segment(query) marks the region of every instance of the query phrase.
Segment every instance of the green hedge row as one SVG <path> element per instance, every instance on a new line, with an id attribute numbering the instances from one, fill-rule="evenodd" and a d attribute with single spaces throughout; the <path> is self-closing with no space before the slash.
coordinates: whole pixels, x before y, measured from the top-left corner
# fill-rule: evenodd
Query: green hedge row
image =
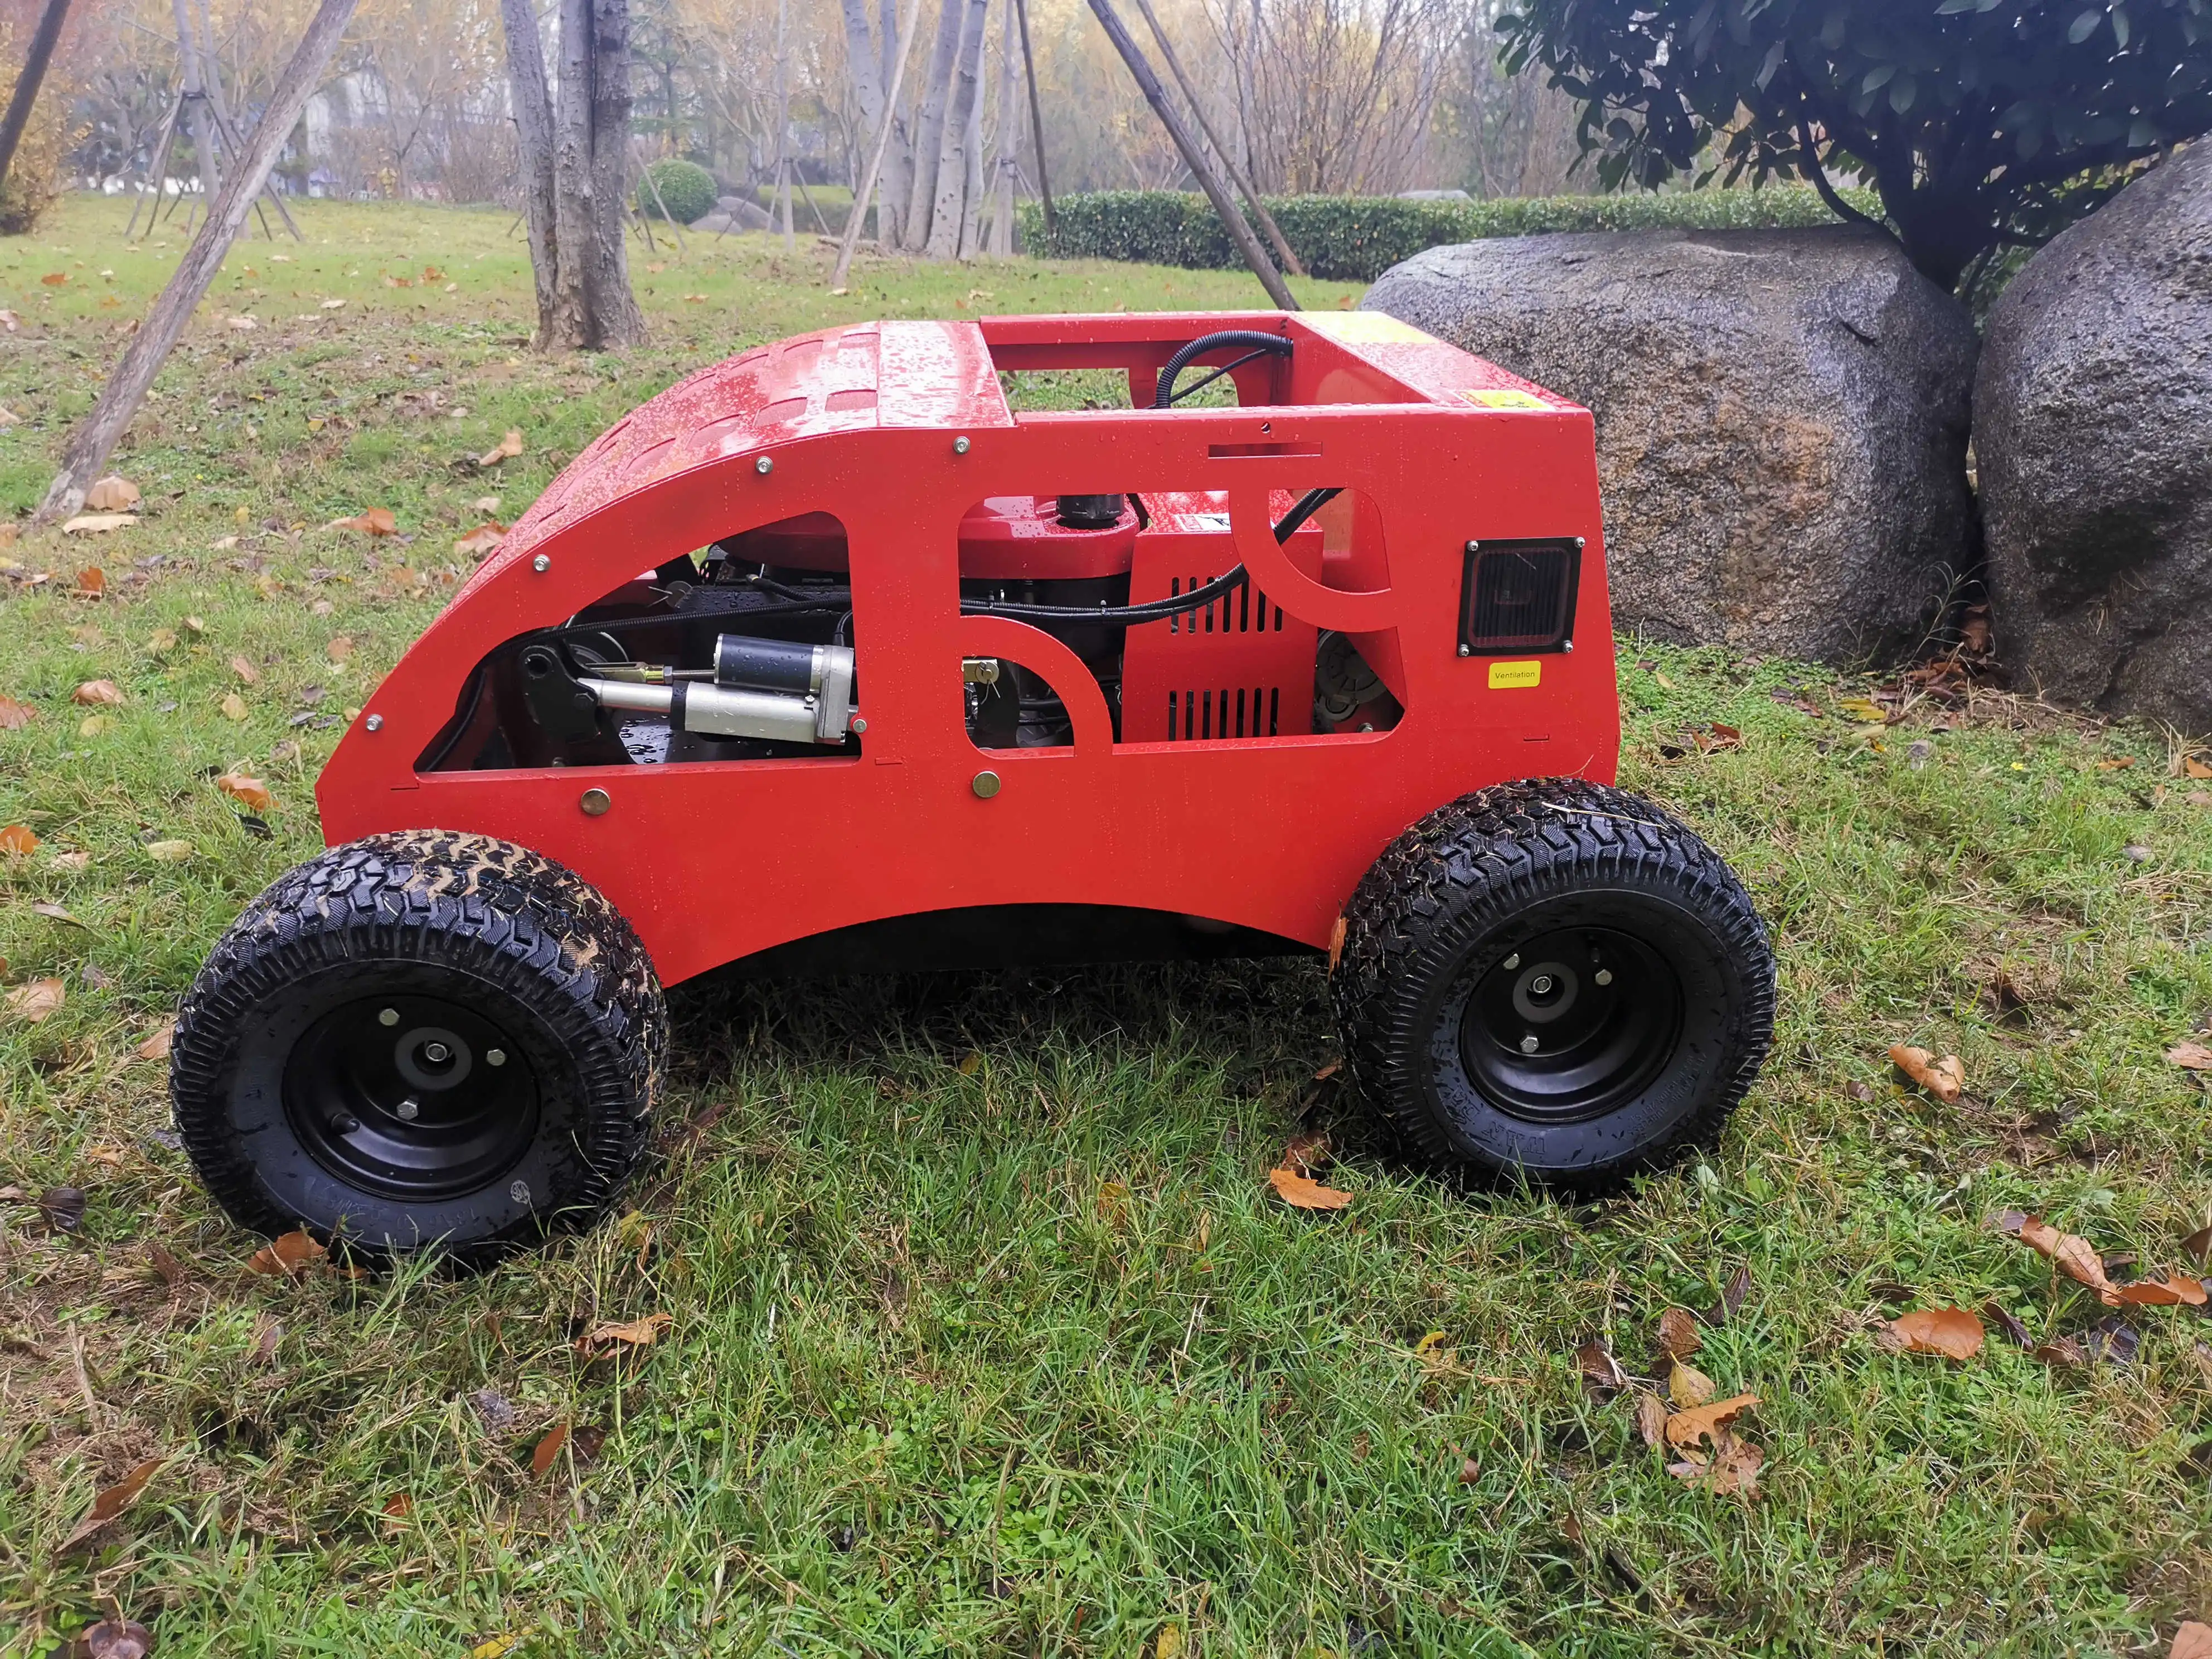
<path id="1" fill-rule="evenodd" d="M 1428 247 L 1486 238 L 1553 232 L 1668 228 L 1790 228 L 1833 223 L 1834 216 L 1815 191 L 1804 185 L 1664 193 L 1444 201 L 1311 196 L 1268 199 L 1269 210 L 1311 276 L 1370 282 L 1388 268 Z M 1198 268 L 1237 268 L 1243 264 L 1226 230 L 1203 195 L 1164 191 L 1107 191 L 1057 198 L 1055 234 L 1047 236 L 1039 204 L 1025 200 L 1018 208 L 1025 251 L 1045 257 L 1107 258 Z M 1873 191 L 1844 191 L 1852 206 L 1878 216 L 1880 209 Z"/>

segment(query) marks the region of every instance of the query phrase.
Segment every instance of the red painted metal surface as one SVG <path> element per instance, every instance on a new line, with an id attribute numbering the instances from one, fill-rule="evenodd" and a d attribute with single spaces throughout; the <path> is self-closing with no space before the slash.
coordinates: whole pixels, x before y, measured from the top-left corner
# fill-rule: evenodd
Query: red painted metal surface
<path id="1" fill-rule="evenodd" d="M 1322 946 L 1345 898 L 1382 846 L 1425 812 L 1468 790 L 1510 778 L 1568 772 L 1610 781 L 1620 736 L 1591 422 L 1586 411 L 1385 317 L 1357 313 L 1036 317 L 846 326 L 747 352 L 685 380 L 617 422 L 557 478 L 368 701 L 318 784 L 325 836 L 334 843 L 382 830 L 424 825 L 483 832 L 537 848 L 593 882 L 635 924 L 666 982 L 794 939 L 879 918 L 964 906 L 1046 902 L 1136 906 L 1237 924 Z M 592 605 L 637 573 L 739 532 L 818 512 L 834 516 L 848 544 L 865 735 L 860 757 L 532 769 L 417 772 L 471 672 L 498 645 Z M 1291 623 L 1349 632 L 1405 708 L 1389 731 L 1321 735 L 1279 720 L 1280 735 L 1167 740 L 1133 717 L 1120 744 L 1099 687 L 1069 647 L 1033 627 L 958 612 L 963 525 L 984 501 L 1132 491 L 1229 515 L 1207 527 Z M 1575 651 L 1539 658 L 1538 684 L 1456 649 L 1465 544 L 1471 539 L 1583 538 Z M 1181 343 L 1224 326 L 1283 331 L 1295 352 L 1237 371 L 1241 407 L 1012 414 L 998 369 L 1121 368 L 1145 404 L 1158 368 Z M 1046 677 L 1068 706 L 1075 741 L 1064 749 L 981 751 L 968 737 L 959 672 L 963 654 L 1007 657 Z M 1292 494 L 1325 484 L 1356 492 L 1348 549 L 1303 534 L 1278 547 L 1269 521 Z M 1129 631 L 1133 659 L 1170 645 L 1154 623 Z M 1140 545 L 1132 582 L 1215 573 L 1152 569 Z M 604 816 L 586 816 L 579 800 L 595 787 L 612 799 Z M 987 767 L 1004 781 L 990 799 L 970 787 Z M 1255 669 L 1295 677 L 1286 656 Z"/>

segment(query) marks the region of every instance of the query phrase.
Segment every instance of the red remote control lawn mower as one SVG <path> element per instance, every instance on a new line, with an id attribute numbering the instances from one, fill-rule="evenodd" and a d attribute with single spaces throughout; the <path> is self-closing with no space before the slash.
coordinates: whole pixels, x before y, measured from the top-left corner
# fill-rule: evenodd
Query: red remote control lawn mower
<path id="1" fill-rule="evenodd" d="M 668 1035 L 662 987 L 744 957 L 769 972 L 1326 952 L 1351 1077 L 1370 1105 L 1443 1164 L 1599 1189 L 1713 1133 L 1753 1080 L 1771 1039 L 1775 975 L 1763 927 L 1741 884 L 1690 829 L 1612 783 L 1620 736 L 1590 414 L 1380 313 L 1028 317 L 848 325 L 747 351 L 671 387 L 605 433 L 556 480 L 369 699 L 319 781 L 328 852 L 273 884 L 222 939 L 182 1006 L 172 1058 L 177 1125 L 208 1188 L 240 1224 L 272 1233 L 301 1226 L 371 1256 L 436 1247 L 467 1264 L 601 1217 L 642 1158 Z M 1127 373 L 1133 408 L 1016 415 L 1001 373 L 1100 368 Z M 1224 375 L 1236 406 L 1176 405 Z"/>

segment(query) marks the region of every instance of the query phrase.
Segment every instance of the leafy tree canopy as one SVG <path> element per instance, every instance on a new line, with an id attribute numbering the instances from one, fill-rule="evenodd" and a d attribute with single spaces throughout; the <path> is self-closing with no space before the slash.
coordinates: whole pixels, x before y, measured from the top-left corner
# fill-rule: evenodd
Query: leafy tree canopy
<path id="1" fill-rule="evenodd" d="M 1538 64 L 1583 106 L 1579 136 L 1607 185 L 1654 185 L 1702 167 L 1698 179 L 1805 176 L 1829 194 L 1832 172 L 1869 179 L 1913 264 L 1947 289 L 2005 244 L 2036 242 L 2167 147 L 2212 131 L 2212 0 L 1523 0 L 1518 14 L 1503 20 L 1510 68 Z"/>

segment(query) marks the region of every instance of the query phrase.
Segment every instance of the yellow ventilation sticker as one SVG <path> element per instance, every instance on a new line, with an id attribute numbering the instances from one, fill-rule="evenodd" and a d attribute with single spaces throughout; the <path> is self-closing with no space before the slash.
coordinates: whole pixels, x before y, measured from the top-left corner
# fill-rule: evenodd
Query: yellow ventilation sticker
<path id="1" fill-rule="evenodd" d="M 1385 313 L 1376 311 L 1332 312 L 1302 313 L 1299 321 L 1328 337 L 1346 343 L 1434 343 L 1433 337 Z"/>
<path id="2" fill-rule="evenodd" d="M 1481 409 L 1546 410 L 1549 406 L 1534 394 L 1516 389 L 1495 388 L 1492 389 L 1464 389 L 1459 394 L 1466 400 Z"/>
<path id="3" fill-rule="evenodd" d="M 1488 665 L 1488 688 L 1493 690 L 1535 688 L 1540 684 L 1541 659 L 1525 660 L 1494 661 Z"/>

